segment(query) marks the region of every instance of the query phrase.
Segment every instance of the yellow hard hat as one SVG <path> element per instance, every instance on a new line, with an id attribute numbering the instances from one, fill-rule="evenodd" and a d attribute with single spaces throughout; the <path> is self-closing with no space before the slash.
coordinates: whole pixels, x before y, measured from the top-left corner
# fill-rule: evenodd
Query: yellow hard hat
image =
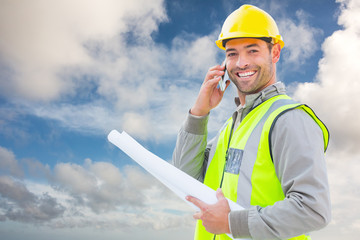
<path id="1" fill-rule="evenodd" d="M 236 10 L 228 16 L 223 25 L 222 30 L 216 43 L 219 48 L 225 50 L 225 46 L 226 40 L 237 38 L 267 38 L 271 39 L 273 44 L 278 43 L 280 44 L 281 48 L 283 48 L 284 44 L 275 21 L 269 14 L 262 10 L 254 6 L 250 5 L 243 5 L 238 9 Z"/>

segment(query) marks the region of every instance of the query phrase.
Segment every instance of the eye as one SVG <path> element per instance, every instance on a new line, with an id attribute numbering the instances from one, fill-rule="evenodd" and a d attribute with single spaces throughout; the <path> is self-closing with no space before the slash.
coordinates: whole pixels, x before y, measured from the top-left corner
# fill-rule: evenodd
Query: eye
<path id="1" fill-rule="evenodd" d="M 255 49 L 251 49 L 250 51 L 249 49 L 249 53 L 257 53 L 259 51 Z"/>
<path id="2" fill-rule="evenodd" d="M 235 52 L 231 52 L 227 54 L 227 57 L 231 57 L 236 56 L 236 53 Z"/>

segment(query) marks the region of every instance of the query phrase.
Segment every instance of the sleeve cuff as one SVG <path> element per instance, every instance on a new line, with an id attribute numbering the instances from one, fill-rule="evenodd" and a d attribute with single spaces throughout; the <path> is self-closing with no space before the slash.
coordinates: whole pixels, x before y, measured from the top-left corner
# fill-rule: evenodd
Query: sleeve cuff
<path id="1" fill-rule="evenodd" d="M 231 233 L 234 238 L 251 238 L 251 237 L 248 225 L 248 210 L 243 210 L 239 211 L 231 211 L 228 216 L 229 218 L 229 225 L 230 231 Z"/>
<path id="2" fill-rule="evenodd" d="M 191 114 L 189 110 L 189 112 L 185 121 L 184 126 L 184 130 L 189 133 L 197 135 L 205 135 L 207 132 L 207 125 L 209 117 L 209 114 L 208 114 L 204 116 L 196 116 Z"/>

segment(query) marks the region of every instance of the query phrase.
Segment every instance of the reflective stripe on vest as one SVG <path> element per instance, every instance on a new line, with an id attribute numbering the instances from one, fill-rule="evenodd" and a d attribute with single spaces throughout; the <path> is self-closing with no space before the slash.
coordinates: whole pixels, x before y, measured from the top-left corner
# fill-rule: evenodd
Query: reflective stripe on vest
<path id="1" fill-rule="evenodd" d="M 238 203 L 245 208 L 252 206 L 258 206 L 265 207 L 285 198 L 281 185 L 277 177 L 269 146 L 270 142 L 270 133 L 278 117 L 289 110 L 297 108 L 303 110 L 310 115 L 323 131 L 324 141 L 324 152 L 327 147 L 329 136 L 328 132 L 325 126 L 317 117 L 311 109 L 305 105 L 297 103 L 289 97 L 285 95 L 279 95 L 269 99 L 256 107 L 243 119 L 238 127 L 234 131 L 229 145 L 229 140 L 233 119 L 231 118 L 227 121 L 227 125 L 220 134 L 217 144 L 215 153 L 213 158 L 209 159 L 208 168 L 203 183 L 215 190 L 221 187 L 226 197 Z M 214 240 L 214 234 L 208 233 L 202 225 L 200 220 L 198 221 L 195 233 L 195 240 Z M 231 239 L 226 234 L 217 235 L 215 239 Z M 291 239 L 311 239 L 310 236 L 302 235 Z M 237 194 L 238 190 L 241 194 Z"/>

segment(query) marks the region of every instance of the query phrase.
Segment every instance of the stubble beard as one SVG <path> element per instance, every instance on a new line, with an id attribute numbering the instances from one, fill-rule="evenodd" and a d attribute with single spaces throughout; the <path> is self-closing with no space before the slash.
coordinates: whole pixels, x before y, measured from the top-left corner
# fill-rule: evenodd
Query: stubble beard
<path id="1" fill-rule="evenodd" d="M 240 70 L 256 69 L 257 73 L 256 79 L 251 82 L 243 82 L 237 79 L 239 78 L 234 74 L 229 74 L 229 76 L 230 80 L 234 83 L 240 93 L 247 95 L 256 93 L 262 90 L 266 87 L 273 77 L 274 73 L 274 70 L 272 64 L 271 58 L 269 58 L 269 60 L 266 65 L 262 67 L 258 65 L 253 65 L 243 69 L 236 68 L 234 72 L 236 72 Z"/>

